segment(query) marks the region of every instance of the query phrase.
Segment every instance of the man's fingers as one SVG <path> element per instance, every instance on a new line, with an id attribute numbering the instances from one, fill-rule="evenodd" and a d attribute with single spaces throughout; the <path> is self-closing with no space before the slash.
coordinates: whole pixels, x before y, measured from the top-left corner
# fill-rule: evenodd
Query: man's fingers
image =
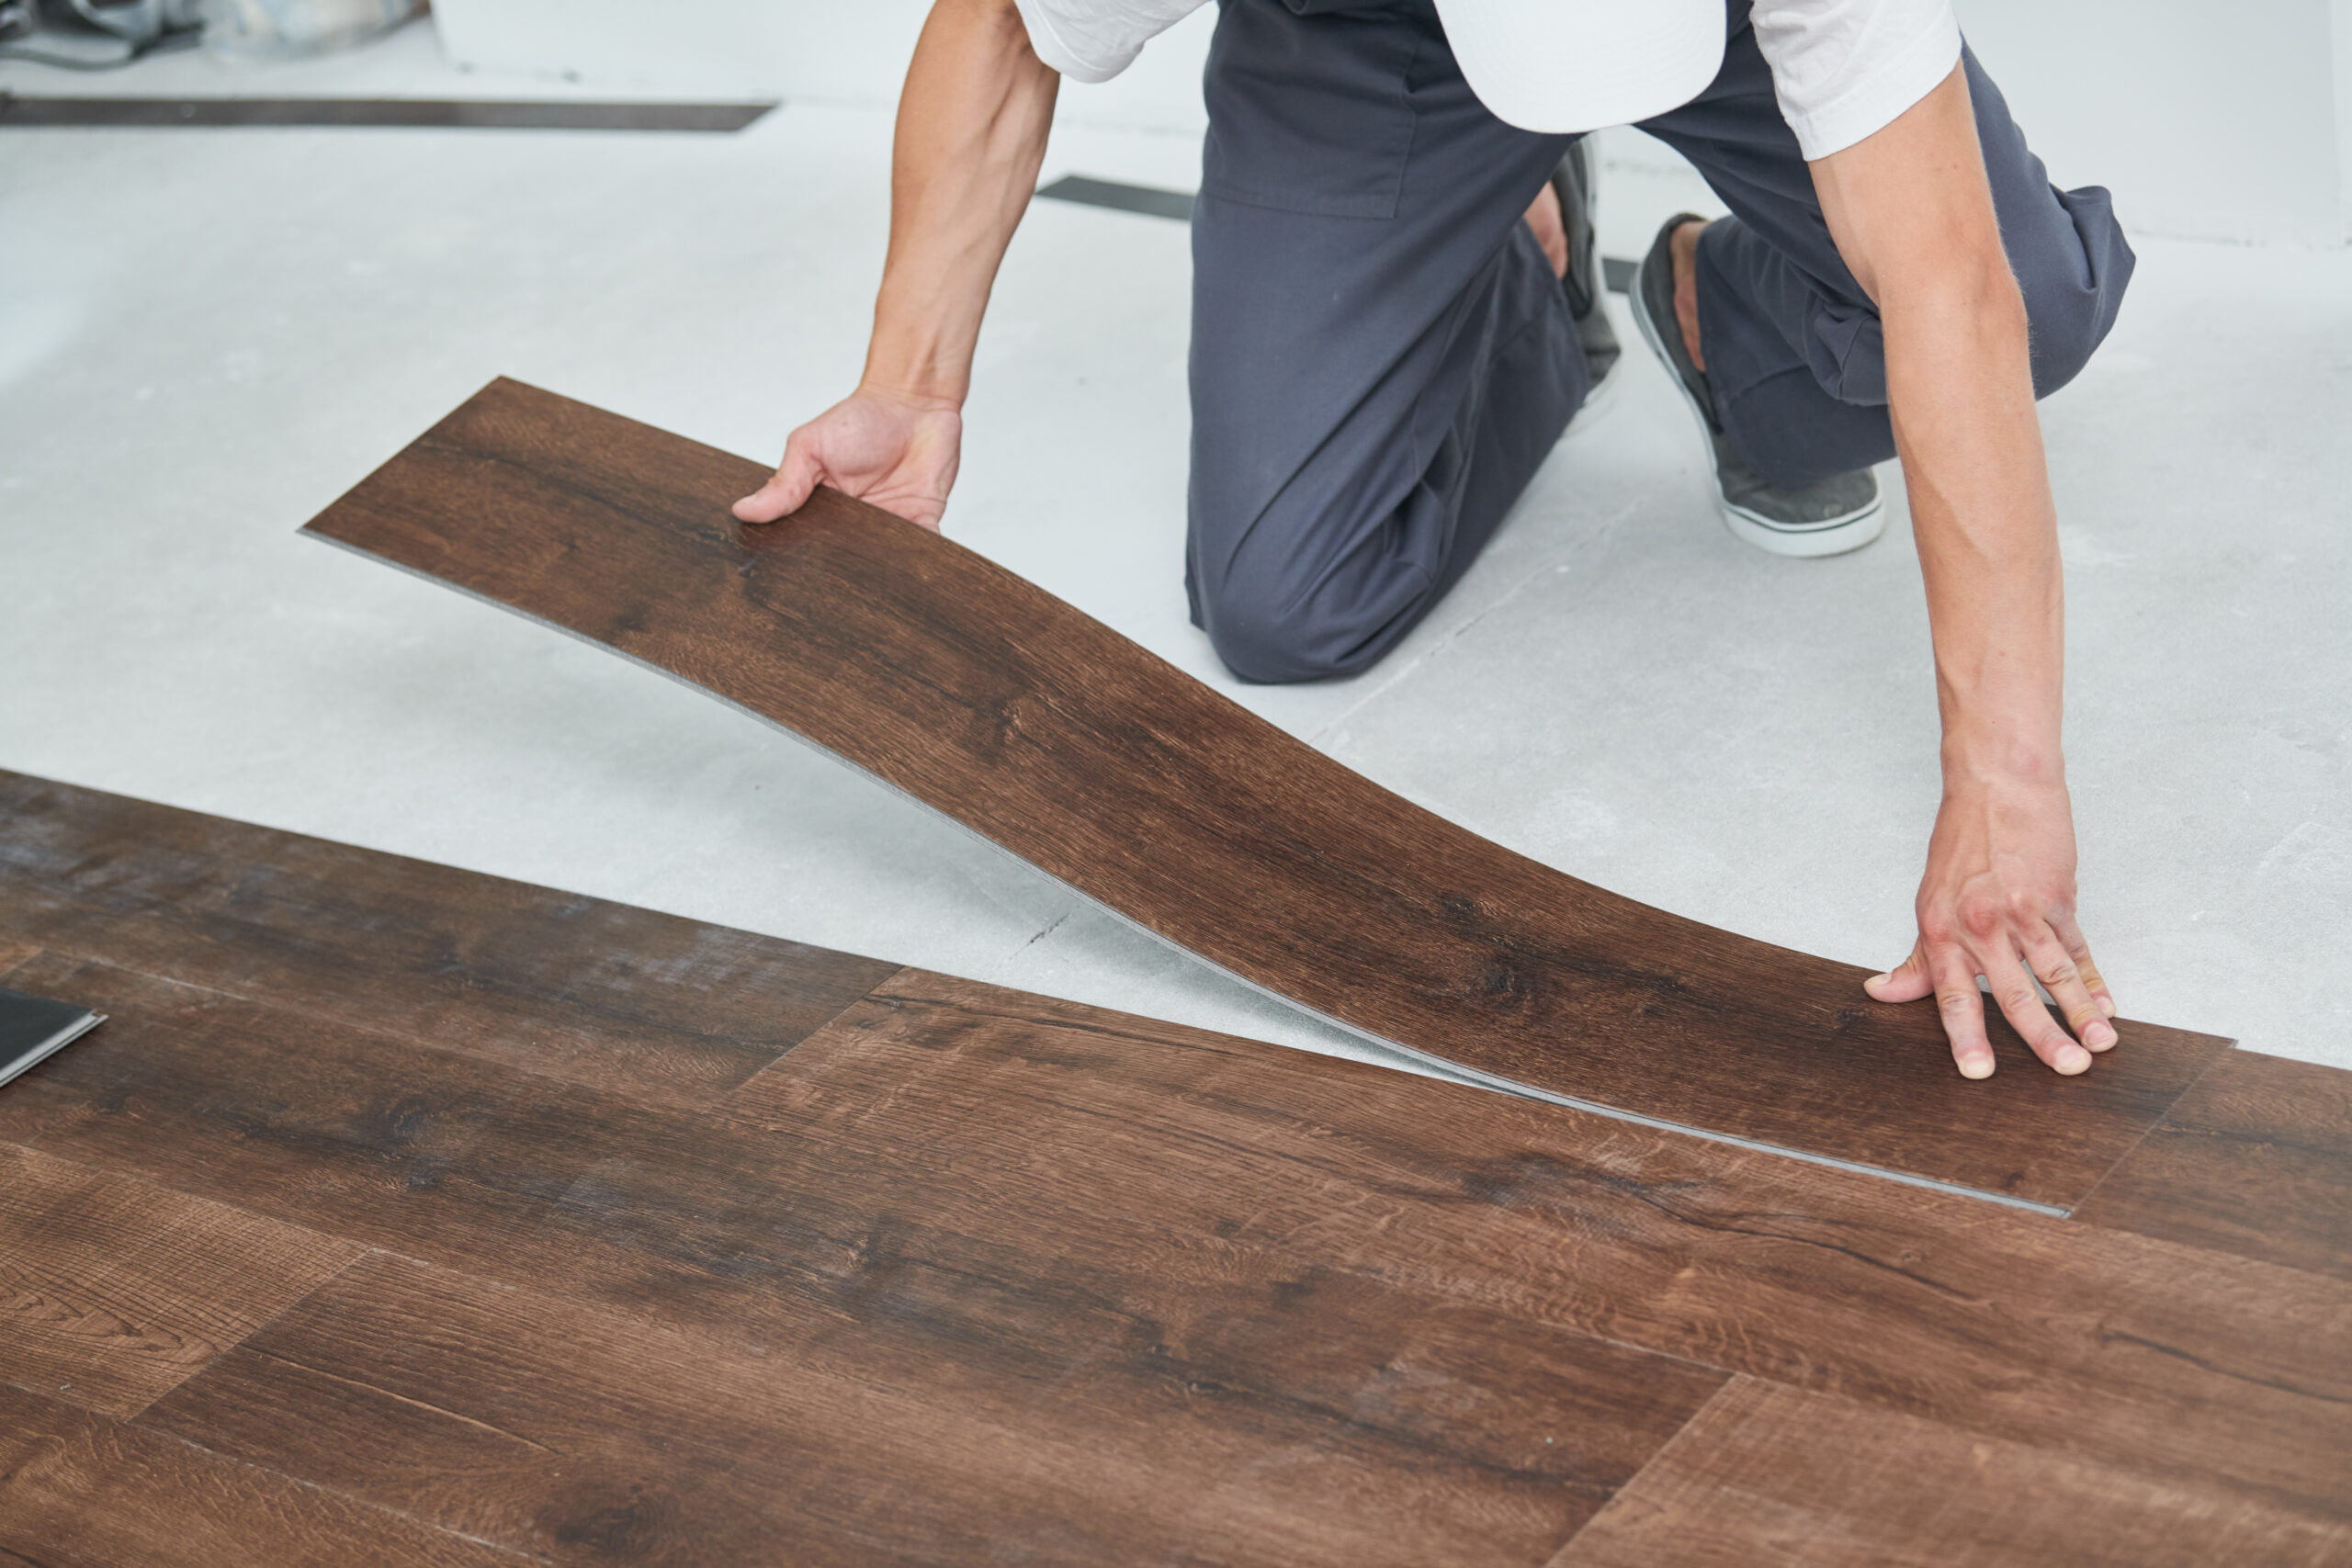
<path id="1" fill-rule="evenodd" d="M 1873 999 L 1889 1003 L 1905 1003 L 1917 1000 L 1931 994 L 1936 987 L 1922 944 L 1917 942 L 1909 957 L 1893 971 L 1865 979 L 1864 989 Z"/>
<path id="2" fill-rule="evenodd" d="M 1995 1060 L 1985 1031 L 1974 965 L 1955 947 L 1939 949 L 1925 956 L 1926 965 L 1930 969 L 1940 1018 L 1958 1069 L 1965 1078 L 1980 1079 L 1991 1077 L 1995 1069 Z"/>
<path id="3" fill-rule="evenodd" d="M 2052 926 L 2064 948 L 2075 964 L 2085 988 L 2098 1006 L 2103 1016 L 2110 1020 L 2117 1016 L 2117 1007 L 2110 991 L 2092 956 L 2086 940 L 2070 915 L 2063 915 L 2052 920 Z"/>
<path id="4" fill-rule="evenodd" d="M 2021 959 L 2012 952 L 1987 954 L 1982 966 L 2003 1014 L 2039 1057 L 2061 1075 L 2074 1075 L 2086 1070 L 2092 1061 L 2087 1051 L 2066 1033 L 2052 1017 Z"/>
<path id="5" fill-rule="evenodd" d="M 2032 972 L 2047 988 L 2067 1021 L 2067 1025 L 2083 1045 L 2095 1052 L 2112 1048 L 2118 1037 L 2084 980 L 2080 966 L 2056 937 L 2047 931 L 2028 939 L 2028 958 Z"/>
<path id="6" fill-rule="evenodd" d="M 741 522 L 771 524 L 796 510 L 808 500 L 820 476 L 820 466 L 797 439 L 788 443 L 785 457 L 777 470 L 757 491 L 734 502 L 732 513 Z"/>

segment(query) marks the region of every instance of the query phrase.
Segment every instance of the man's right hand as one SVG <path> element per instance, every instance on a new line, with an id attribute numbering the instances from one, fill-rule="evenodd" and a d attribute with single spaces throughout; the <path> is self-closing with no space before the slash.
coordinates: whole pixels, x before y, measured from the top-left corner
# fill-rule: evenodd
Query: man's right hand
<path id="1" fill-rule="evenodd" d="M 797 509 L 821 482 L 933 530 L 938 529 L 959 464 L 961 423 L 956 404 L 944 399 L 926 400 L 863 388 L 790 434 L 780 467 L 759 491 L 733 504 L 734 516 L 747 523 L 772 523 Z"/>
<path id="2" fill-rule="evenodd" d="M 1035 56 L 1015 0 L 935 0 L 917 44 L 899 106 L 893 155 L 890 240 L 864 372 L 857 391 L 792 434 L 774 478 L 732 510 L 745 523 L 772 523 L 803 504 L 816 485 L 824 482 L 930 528 L 938 528 L 959 464 L 962 402 L 968 389 L 972 356 L 996 270 L 1034 191 L 1050 128 L 1059 77 Z"/>

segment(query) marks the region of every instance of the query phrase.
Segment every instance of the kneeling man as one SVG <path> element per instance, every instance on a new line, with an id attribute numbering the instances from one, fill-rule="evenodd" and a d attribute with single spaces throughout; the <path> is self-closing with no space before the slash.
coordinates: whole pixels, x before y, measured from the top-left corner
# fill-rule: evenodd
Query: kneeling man
<path id="1" fill-rule="evenodd" d="M 2102 189 L 2053 190 L 1942 0 L 1222 0 L 1204 83 L 1209 124 L 1193 231 L 1192 456 L 1186 584 L 1194 620 L 1242 679 L 1287 682 L 1357 673 L 1383 657 L 1458 581 L 1576 413 L 1610 383 L 1621 349 L 1600 302 L 1585 130 L 1634 122 L 1690 159 L 1731 211 L 1713 223 L 1679 217 L 1660 230 L 1632 287 L 1632 318 L 1682 391 L 1713 461 L 1718 511 L 1739 539 L 1781 555 L 1828 555 L 1868 544 L 1884 525 L 1875 464 L 1900 454 L 1932 619 L 1945 784 L 1917 901 L 1918 937 L 1906 961 L 1866 987 L 1884 1002 L 1937 998 L 1958 1070 L 1974 1078 L 1993 1071 L 1977 977 L 2044 1063 L 2073 1074 L 2114 1043 L 2114 1003 L 2075 918 L 2075 848 L 2060 741 L 2064 604 L 2053 513 L 2034 401 L 2078 372 L 2110 327 L 2133 262 Z M 736 509 L 746 522 L 780 518 L 821 481 L 936 527 L 958 467 L 961 409 L 988 292 L 1041 164 L 1060 75 L 1102 81 L 1204 0 L 936 0 L 899 109 L 890 243 L 864 378 L 853 395 L 792 434 L 775 477 Z"/>

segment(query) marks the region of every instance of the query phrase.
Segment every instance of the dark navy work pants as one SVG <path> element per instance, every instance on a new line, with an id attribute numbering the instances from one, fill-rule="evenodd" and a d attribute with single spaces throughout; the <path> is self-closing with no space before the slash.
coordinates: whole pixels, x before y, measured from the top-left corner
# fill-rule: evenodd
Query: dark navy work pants
<path id="1" fill-rule="evenodd" d="M 1193 231 L 1192 452 L 1187 580 L 1193 614 L 1227 665 L 1244 679 L 1283 682 L 1357 672 L 1377 660 L 1453 586 L 1499 524 L 1585 396 L 1587 377 L 1563 294 L 1521 216 L 1574 138 L 1520 131 L 1488 114 L 1458 72 L 1429 0 L 1224 0 L 1204 80 L 1209 125 Z M 1702 335 L 1718 411 L 1738 449 L 1767 479 L 1794 484 L 1893 456 L 1879 319 L 1836 250 L 1747 22 L 1747 0 L 1730 0 L 1725 60 L 1714 83 L 1692 102 L 1642 125 L 1697 165 L 1733 215 L 1705 231 L 1697 263 Z M 2002 235 L 2029 311 L 2037 392 L 2069 381 L 2110 328 L 2134 260 L 2100 187 L 2055 191 L 1973 55 L 1964 59 Z"/>

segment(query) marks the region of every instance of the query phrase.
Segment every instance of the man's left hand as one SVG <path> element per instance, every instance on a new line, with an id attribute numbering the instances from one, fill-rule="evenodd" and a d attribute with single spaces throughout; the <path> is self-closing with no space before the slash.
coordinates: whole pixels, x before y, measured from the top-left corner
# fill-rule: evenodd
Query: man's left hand
<path id="1" fill-rule="evenodd" d="M 1946 784 L 1917 902 L 1919 936 L 1908 959 L 1895 970 L 1865 982 L 1867 994 L 1884 1003 L 1910 1002 L 1934 994 L 1958 1069 L 1968 1078 L 1988 1077 L 1995 1068 L 1977 978 L 1984 976 L 2001 1011 L 2042 1061 L 2060 1074 L 2077 1074 L 2090 1066 L 2090 1054 L 2115 1044 L 2115 1005 L 2075 917 L 2075 849 L 2069 799 L 2063 782 L 1963 775 Z M 2032 983 L 2038 976 L 2067 1021 L 2062 1030 Z"/>

